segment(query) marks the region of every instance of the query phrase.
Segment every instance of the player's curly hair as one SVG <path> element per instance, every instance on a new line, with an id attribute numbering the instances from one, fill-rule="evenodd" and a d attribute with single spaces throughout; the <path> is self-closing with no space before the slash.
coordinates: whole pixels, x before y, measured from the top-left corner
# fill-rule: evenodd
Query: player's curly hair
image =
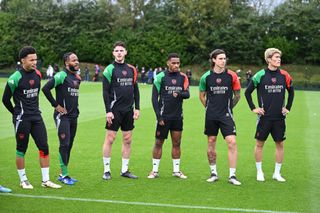
<path id="1" fill-rule="evenodd" d="M 34 47 L 30 46 L 26 46 L 22 48 L 21 49 L 19 52 L 19 60 L 22 61 L 20 60 L 26 57 L 30 54 L 36 54 L 36 49 Z"/>
<path id="2" fill-rule="evenodd" d="M 76 53 L 73 52 L 68 52 L 63 55 L 63 59 L 64 65 L 66 65 L 66 61 L 68 61 L 70 56 L 71 55 Z"/>

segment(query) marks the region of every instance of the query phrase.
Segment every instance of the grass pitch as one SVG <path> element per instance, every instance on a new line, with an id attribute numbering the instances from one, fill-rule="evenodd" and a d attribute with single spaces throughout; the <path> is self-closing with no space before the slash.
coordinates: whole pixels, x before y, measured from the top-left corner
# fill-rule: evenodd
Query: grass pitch
<path id="1" fill-rule="evenodd" d="M 220 180 L 212 184 L 205 182 L 209 175 L 209 168 L 206 155 L 207 145 L 206 138 L 203 134 L 204 122 L 204 109 L 198 98 L 198 87 L 191 87 L 191 98 L 184 102 L 184 128 L 182 144 L 181 170 L 189 177 L 185 181 L 172 177 L 171 142 L 169 138 L 165 143 L 159 170 L 160 178 L 151 180 L 146 178 L 151 169 L 152 151 L 154 142 L 155 118 L 151 103 L 151 85 L 140 85 L 141 101 L 141 117 L 135 124 L 131 157 L 129 166 L 131 171 L 140 177 L 136 180 L 131 180 L 120 177 L 121 161 L 121 133 L 120 131 L 113 146 L 111 163 L 112 181 L 103 181 L 102 146 L 105 135 L 105 113 L 103 104 L 101 83 L 89 83 L 83 82 L 80 89 L 80 114 L 77 134 L 71 156 L 69 168 L 70 175 L 80 180 L 73 186 L 64 186 L 59 190 L 45 189 L 41 187 L 41 173 L 38 160 L 38 152 L 31 138 L 26 156 L 26 173 L 35 189 L 29 191 L 20 189 L 18 176 L 15 166 L 15 146 L 14 131 L 10 115 L 2 105 L 0 109 L 0 183 L 12 189 L 11 195 L 0 194 L 0 212 L 122 212 L 126 211 L 139 212 L 318 212 L 320 208 L 320 171 L 318 163 L 320 159 L 318 140 L 320 136 L 320 92 L 296 91 L 293 107 L 287 119 L 287 139 L 285 143 L 285 157 L 282 170 L 283 176 L 287 179 L 287 183 L 279 183 L 271 179 L 274 167 L 274 143 L 270 136 L 265 146 L 263 166 L 266 182 L 260 183 L 255 180 L 256 171 L 253 153 L 256 117 L 249 109 L 243 95 L 234 112 L 237 129 L 238 158 L 237 177 L 243 183 L 239 188 L 227 183 L 228 176 L 227 145 L 220 135 L 217 144 L 217 166 Z M 41 112 L 47 128 L 51 159 L 50 176 L 55 182 L 59 173 L 58 152 L 58 140 L 52 116 L 53 109 L 41 92 L 40 97 Z M 5 79 L 0 79 L 0 93 L 3 94 Z"/>

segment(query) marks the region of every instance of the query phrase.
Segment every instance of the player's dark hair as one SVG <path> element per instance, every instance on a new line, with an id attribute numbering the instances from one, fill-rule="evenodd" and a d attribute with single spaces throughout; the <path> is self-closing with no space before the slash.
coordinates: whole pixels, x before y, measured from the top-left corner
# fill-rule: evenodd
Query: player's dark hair
<path id="1" fill-rule="evenodd" d="M 22 48 L 19 52 L 19 60 L 23 59 L 24 58 L 28 56 L 26 55 L 32 54 L 36 54 L 36 49 L 34 47 L 30 46 L 26 46 Z"/>
<path id="2" fill-rule="evenodd" d="M 70 55 L 74 54 L 76 54 L 72 52 L 68 52 L 63 55 L 63 59 L 64 65 L 66 65 L 66 61 L 68 61 L 70 57 Z"/>
<path id="3" fill-rule="evenodd" d="M 115 47 L 120 46 L 126 49 L 126 46 L 124 42 L 122 41 L 116 41 L 113 46 L 113 48 L 117 48 Z"/>
<path id="4" fill-rule="evenodd" d="M 224 50 L 220 49 L 216 49 L 212 51 L 209 56 L 209 61 L 213 67 L 215 64 L 212 59 L 214 59 L 212 58 L 216 59 L 217 55 L 222 54 L 226 54 Z"/>
<path id="5" fill-rule="evenodd" d="M 180 58 L 178 54 L 176 53 L 170 53 L 167 58 L 168 62 L 171 58 Z"/>

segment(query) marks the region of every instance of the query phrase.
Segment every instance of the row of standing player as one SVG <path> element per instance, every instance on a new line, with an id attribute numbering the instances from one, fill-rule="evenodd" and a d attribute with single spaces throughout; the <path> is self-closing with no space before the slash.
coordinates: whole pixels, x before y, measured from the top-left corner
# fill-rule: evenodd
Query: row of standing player
<path id="1" fill-rule="evenodd" d="M 291 107 L 293 99 L 293 88 L 291 84 L 292 80 L 288 73 L 279 69 L 281 60 L 281 51 L 274 48 L 266 49 L 265 58 L 269 67 L 260 71 L 254 76 L 245 93 L 250 107 L 254 113 L 258 114 L 259 120 L 256 133 L 256 149 L 255 153 L 257 170 L 257 181 L 265 181 L 262 169 L 262 148 L 270 132 L 276 143 L 276 165 L 273 178 L 284 183 L 285 179 L 280 174 L 283 157 L 283 142 L 285 138 L 285 124 L 284 119 Z M 14 73 L 8 80 L 3 97 L 3 102 L 8 110 L 12 113 L 16 131 L 17 151 L 16 161 L 22 188 L 33 188 L 27 178 L 24 167 L 24 157 L 27 147 L 30 132 L 39 149 L 43 178 L 42 187 L 61 188 L 49 180 L 49 166 L 48 159 L 49 153 L 45 128 L 39 110 L 38 97 L 40 85 L 40 78 L 35 70 L 36 58 L 36 53 L 33 47 L 25 47 L 20 52 L 20 59 L 23 65 L 23 69 Z M 111 159 L 111 150 L 117 131 L 121 127 L 123 137 L 122 152 L 122 167 L 120 175 L 124 177 L 136 179 L 138 177 L 131 173 L 128 168 L 131 151 L 132 131 L 134 127 L 134 120 L 139 118 L 140 112 L 140 99 L 137 81 L 137 71 L 134 67 L 124 62 L 127 51 L 124 42 L 116 42 L 113 51 L 115 61 L 107 67 L 103 73 L 103 95 L 107 116 L 106 127 L 107 131 L 103 148 L 103 158 L 104 168 L 103 179 L 107 180 L 111 179 L 110 163 Z M 228 154 L 230 170 L 229 182 L 234 185 L 241 185 L 236 176 L 237 149 L 235 124 L 232 115 L 232 109 L 238 102 L 240 98 L 240 85 L 236 74 L 226 68 L 226 53 L 222 50 L 216 49 L 210 55 L 211 69 L 201 77 L 199 88 L 200 90 L 199 97 L 206 110 L 205 133 L 208 137 L 208 158 L 211 174 L 207 181 L 212 182 L 218 180 L 215 146 L 219 128 L 228 144 Z M 159 178 L 158 170 L 162 152 L 162 146 L 170 131 L 172 140 L 173 176 L 184 179 L 188 177 L 180 171 L 180 148 L 183 125 L 182 108 L 183 99 L 189 98 L 189 86 L 187 76 L 179 71 L 180 59 L 177 54 L 173 53 L 168 56 L 167 64 L 169 71 L 160 73 L 155 80 L 152 93 L 152 102 L 157 118 L 156 139 L 153 151 L 153 168 L 147 178 Z M 66 53 L 63 58 L 66 69 L 60 72 L 42 88 L 45 95 L 55 109 L 54 116 L 60 142 L 59 155 L 61 170 L 58 180 L 67 185 L 73 185 L 77 180 L 69 176 L 68 165 L 71 151 L 77 127 L 79 86 L 81 81 L 76 73 L 79 68 L 79 61 L 75 53 Z M 259 98 L 259 107 L 255 107 L 252 101 L 251 94 L 256 87 Z M 285 88 L 289 93 L 287 107 L 283 107 Z M 56 100 L 52 95 L 50 90 L 56 88 Z M 14 108 L 10 100 L 13 95 L 15 106 Z"/>

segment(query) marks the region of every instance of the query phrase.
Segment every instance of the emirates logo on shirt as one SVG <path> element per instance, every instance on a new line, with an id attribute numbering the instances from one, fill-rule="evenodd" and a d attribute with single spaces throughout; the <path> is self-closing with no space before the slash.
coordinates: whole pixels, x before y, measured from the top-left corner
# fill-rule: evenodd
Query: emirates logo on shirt
<path id="1" fill-rule="evenodd" d="M 31 88 L 33 88 L 35 83 L 35 81 L 33 80 L 29 80 L 29 84 Z"/>
<path id="2" fill-rule="evenodd" d="M 176 79 L 172 79 L 172 84 L 176 85 L 175 84 L 177 83 Z"/>
<path id="3" fill-rule="evenodd" d="M 274 84 L 278 81 L 277 80 L 274 76 L 274 78 L 271 78 L 272 83 Z"/>
<path id="4" fill-rule="evenodd" d="M 123 76 L 126 76 L 127 75 L 127 71 L 125 70 L 122 71 Z"/>
<path id="5" fill-rule="evenodd" d="M 219 78 L 217 78 L 216 81 L 217 84 L 221 84 L 222 80 Z"/>

